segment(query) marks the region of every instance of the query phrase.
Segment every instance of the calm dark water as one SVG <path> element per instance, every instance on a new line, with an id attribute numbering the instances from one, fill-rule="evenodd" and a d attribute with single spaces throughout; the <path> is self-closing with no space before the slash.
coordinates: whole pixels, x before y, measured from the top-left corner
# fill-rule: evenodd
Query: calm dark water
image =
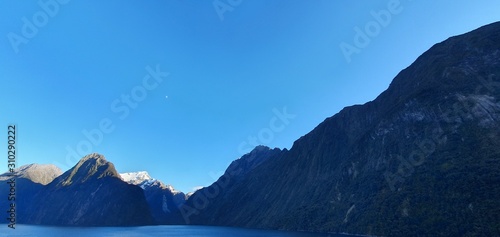
<path id="1" fill-rule="evenodd" d="M 153 226 L 131 227 L 106 227 L 86 228 L 64 227 L 33 226 L 31 225 L 17 225 L 15 230 L 8 228 L 5 223 L 0 228 L 0 236 L 45 237 L 82 237 L 86 236 L 93 237 L 129 237 L 151 237 L 155 236 L 188 237 L 251 237 L 257 236 L 268 237 L 346 237 L 349 235 L 319 234 L 311 233 L 261 230 L 237 228 L 223 227 L 191 226 Z"/>

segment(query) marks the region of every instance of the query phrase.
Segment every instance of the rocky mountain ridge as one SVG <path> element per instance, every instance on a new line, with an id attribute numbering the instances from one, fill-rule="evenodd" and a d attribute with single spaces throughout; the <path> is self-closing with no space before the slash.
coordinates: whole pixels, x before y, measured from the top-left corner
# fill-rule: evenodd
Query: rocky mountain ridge
<path id="1" fill-rule="evenodd" d="M 476 235 L 491 236 L 500 235 L 500 226 L 497 221 L 500 217 L 500 190 L 497 184 L 500 180 L 500 51 L 500 23 L 497 22 L 437 44 L 423 54 L 411 65 L 399 73 L 386 91 L 374 100 L 363 105 L 350 106 L 324 121 L 309 133 L 295 141 L 291 149 L 274 154 L 237 182 L 222 189 L 200 190 L 190 197 L 184 209 L 184 218 L 192 224 L 235 226 L 241 227 L 329 232 L 342 232 L 369 235 L 398 236 L 408 235 L 419 236 L 471 236 Z"/>
<path id="2" fill-rule="evenodd" d="M 161 224 L 219 225 L 270 229 L 299 230 L 384 236 L 500 236 L 500 185 L 500 45 L 500 21 L 436 44 L 395 77 L 389 88 L 372 101 L 362 105 L 351 106 L 326 119 L 310 132 L 295 141 L 290 151 L 259 146 L 249 153 L 234 161 L 216 182 L 186 197 L 183 193 L 175 193 L 172 187 L 152 178 L 146 173 L 121 175 L 115 170 L 114 165 L 99 154 L 91 154 L 81 159 L 74 167 L 48 182 L 49 178 L 38 179 L 40 175 L 19 175 L 19 182 L 25 182 L 20 192 L 25 199 L 20 201 L 20 222 L 30 224 L 77 226 L 119 226 Z"/>
<path id="3" fill-rule="evenodd" d="M 63 173 L 57 166 L 49 164 L 45 165 L 37 164 L 30 164 L 28 165 L 24 165 L 16 169 L 12 174 L 8 173 L 0 174 L 0 181 L 4 181 L 9 179 L 13 177 L 18 178 L 23 178 L 28 179 L 36 183 L 39 183 L 45 185 L 49 183 L 57 177 Z"/>

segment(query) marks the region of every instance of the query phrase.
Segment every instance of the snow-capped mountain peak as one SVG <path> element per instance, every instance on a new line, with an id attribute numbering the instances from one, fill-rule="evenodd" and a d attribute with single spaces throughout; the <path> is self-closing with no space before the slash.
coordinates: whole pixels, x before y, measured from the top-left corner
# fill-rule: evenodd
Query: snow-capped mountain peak
<path id="1" fill-rule="evenodd" d="M 145 181 L 149 181 L 154 180 L 148 173 L 147 171 L 140 171 L 138 172 L 132 172 L 124 173 L 120 173 L 122 180 L 128 183 L 136 185 L 139 185 Z"/>
<path id="2" fill-rule="evenodd" d="M 171 193 L 175 194 L 182 193 L 179 191 L 175 190 L 173 186 L 169 185 L 166 185 L 162 182 L 161 181 L 151 177 L 148 173 L 147 171 L 140 171 L 138 172 L 119 173 L 122 179 L 122 180 L 130 184 L 136 185 L 144 189 L 151 187 L 157 186 L 162 189 L 166 189 L 170 190 Z"/>

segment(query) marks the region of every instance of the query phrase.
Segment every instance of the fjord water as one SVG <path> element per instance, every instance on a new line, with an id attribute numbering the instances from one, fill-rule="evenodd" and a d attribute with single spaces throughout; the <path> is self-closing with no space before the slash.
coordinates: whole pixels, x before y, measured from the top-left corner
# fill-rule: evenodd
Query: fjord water
<path id="1" fill-rule="evenodd" d="M 130 227 L 94 227 L 90 228 L 76 227 L 61 227 L 45 226 L 23 225 L 17 225 L 15 230 L 10 229 L 5 225 L 0 226 L 0 236 L 13 237 L 43 237 L 47 236 L 54 237 L 100 236 L 105 237 L 151 237 L 158 236 L 181 237 L 216 237 L 227 236 L 250 237 L 314 237 L 346 237 L 349 235 L 333 234 L 325 234 L 298 232 L 262 230 L 238 228 L 226 227 L 200 226 L 152 226 Z"/>

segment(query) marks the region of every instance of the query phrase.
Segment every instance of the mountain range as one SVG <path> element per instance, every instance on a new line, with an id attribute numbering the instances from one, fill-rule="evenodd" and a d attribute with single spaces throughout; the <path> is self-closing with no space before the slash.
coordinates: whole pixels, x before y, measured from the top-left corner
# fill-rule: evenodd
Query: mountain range
<path id="1" fill-rule="evenodd" d="M 83 226 L 122 226 L 145 225 L 153 222 L 144 194 L 141 188 L 123 181 L 115 169 L 113 164 L 105 159 L 102 155 L 94 153 L 84 157 L 73 167 L 42 188 L 33 198 L 30 208 L 30 213 L 19 214 L 20 217 L 26 216 L 26 223 L 48 225 Z"/>
<path id="2" fill-rule="evenodd" d="M 102 155 L 94 153 L 84 157 L 72 168 L 64 173 L 54 165 L 41 165 L 35 164 L 23 166 L 18 169 L 12 174 L 0 174 L 0 184 L 7 185 L 8 179 L 16 178 L 16 200 L 18 223 L 29 224 L 75 226 L 123 226 L 169 224 L 180 224 L 181 217 L 177 207 L 183 204 L 186 199 L 184 193 L 177 191 L 170 185 L 165 185 L 160 181 L 150 177 L 146 171 L 119 174 L 115 169 L 113 164 L 105 159 Z M 0 206 L 9 206 L 7 199 L 0 201 Z M 3 190 L 0 194 L 6 197 L 9 190 Z M 8 217 L 3 213 L 2 222 Z"/>
<path id="3" fill-rule="evenodd" d="M 362 105 L 351 106 L 326 119 L 310 132 L 296 140 L 289 150 L 260 146 L 230 164 L 226 171 L 216 182 L 189 195 L 177 191 L 172 187 L 150 177 L 146 171 L 119 174 L 112 163 L 99 154 L 91 154 L 83 158 L 71 169 L 63 173 L 52 166 L 34 165 L 20 168 L 14 174 L 18 181 L 25 183 L 19 190 L 20 203 L 18 211 L 19 223 L 74 226 L 116 226 L 166 224 L 216 225 L 271 229 L 312 231 L 387 236 L 500 236 L 500 123 L 500 21 L 446 40 L 433 46 L 397 75 L 388 88 L 374 100 Z M 11 177 L 4 173 L 0 178 L 0 183 L 5 182 Z"/>
<path id="4" fill-rule="evenodd" d="M 274 152 L 259 165 L 242 177 L 228 179 L 226 186 L 215 184 L 192 195 L 183 207 L 183 217 L 192 224 L 235 226 L 256 228 L 311 231 L 391 236 L 500 236 L 500 123 L 500 23 L 494 23 L 435 45 L 395 77 L 388 89 L 374 100 L 365 104 L 348 107 L 321 123 L 309 133 L 295 141 L 291 149 Z"/>

